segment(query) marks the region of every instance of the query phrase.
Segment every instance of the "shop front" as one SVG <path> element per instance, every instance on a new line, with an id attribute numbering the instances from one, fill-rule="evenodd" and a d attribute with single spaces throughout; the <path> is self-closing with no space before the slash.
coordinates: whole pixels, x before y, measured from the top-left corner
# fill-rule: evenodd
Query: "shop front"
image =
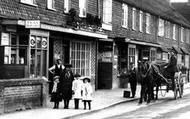
<path id="1" fill-rule="evenodd" d="M 17 24 L 3 24 L 0 33 L 0 54 L 1 52 L 0 61 L 1 70 L 0 77 L 0 103 L 1 101 L 0 108 L 0 113 L 11 112 L 18 110 L 24 110 L 33 108 L 37 107 L 41 107 L 46 105 L 47 93 L 47 83 L 45 80 L 47 79 L 48 57 L 49 32 L 44 30 L 36 29 L 32 29 L 26 28 Z"/>

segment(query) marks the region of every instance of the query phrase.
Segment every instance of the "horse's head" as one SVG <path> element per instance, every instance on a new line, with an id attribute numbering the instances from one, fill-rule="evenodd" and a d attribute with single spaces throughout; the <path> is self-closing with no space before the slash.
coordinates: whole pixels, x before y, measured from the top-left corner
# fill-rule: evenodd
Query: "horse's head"
<path id="1" fill-rule="evenodd" d="M 150 64 L 146 61 L 139 61 L 138 64 L 138 71 L 142 73 L 143 74 L 144 74 L 148 71 L 149 65 Z"/>

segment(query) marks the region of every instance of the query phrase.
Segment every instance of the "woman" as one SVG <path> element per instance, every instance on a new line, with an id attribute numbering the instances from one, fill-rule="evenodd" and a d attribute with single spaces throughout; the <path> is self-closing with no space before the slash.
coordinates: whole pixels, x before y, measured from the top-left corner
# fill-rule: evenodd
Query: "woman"
<path id="1" fill-rule="evenodd" d="M 73 73 L 72 73 L 71 69 L 72 65 L 70 64 L 65 64 L 65 68 L 62 74 L 61 75 L 62 78 L 61 83 L 62 98 L 64 101 L 64 109 L 68 109 L 69 107 L 69 101 L 71 100 L 72 96 L 72 83 L 74 79 Z"/>

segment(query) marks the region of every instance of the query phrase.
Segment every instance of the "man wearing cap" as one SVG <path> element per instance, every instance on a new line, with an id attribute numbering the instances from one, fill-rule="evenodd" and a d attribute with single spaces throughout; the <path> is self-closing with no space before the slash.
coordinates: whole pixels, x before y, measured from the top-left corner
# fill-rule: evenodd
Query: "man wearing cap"
<path id="1" fill-rule="evenodd" d="M 62 79 L 61 82 L 61 86 L 62 90 L 61 88 L 62 93 L 62 97 L 64 101 L 64 109 L 68 109 L 69 107 L 69 101 L 71 100 L 72 96 L 72 83 L 74 79 L 74 77 L 71 69 L 72 65 L 70 64 L 65 64 L 65 69 L 64 69 L 62 74 L 61 75 Z"/>
<path id="2" fill-rule="evenodd" d="M 169 54 L 170 56 L 168 64 L 163 68 L 166 68 L 166 72 L 168 73 L 168 79 L 169 77 L 172 81 L 172 87 L 174 91 L 175 88 L 175 84 L 174 80 L 175 72 L 179 71 L 178 70 L 177 67 L 177 58 L 175 56 L 174 52 L 170 52 Z"/>

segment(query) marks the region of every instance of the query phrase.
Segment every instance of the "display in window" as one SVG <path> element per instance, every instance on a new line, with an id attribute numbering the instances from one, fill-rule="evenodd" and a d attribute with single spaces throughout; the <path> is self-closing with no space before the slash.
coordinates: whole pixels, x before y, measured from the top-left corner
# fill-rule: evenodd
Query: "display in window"
<path id="1" fill-rule="evenodd" d="M 45 49 L 47 48 L 47 38 L 42 38 L 42 48 Z"/>
<path id="2" fill-rule="evenodd" d="M 31 48 L 35 48 L 36 42 L 35 37 L 31 36 L 30 39 L 30 44 Z"/>
<path id="3" fill-rule="evenodd" d="M 36 37 L 37 47 L 37 48 L 41 48 L 41 37 Z"/>

